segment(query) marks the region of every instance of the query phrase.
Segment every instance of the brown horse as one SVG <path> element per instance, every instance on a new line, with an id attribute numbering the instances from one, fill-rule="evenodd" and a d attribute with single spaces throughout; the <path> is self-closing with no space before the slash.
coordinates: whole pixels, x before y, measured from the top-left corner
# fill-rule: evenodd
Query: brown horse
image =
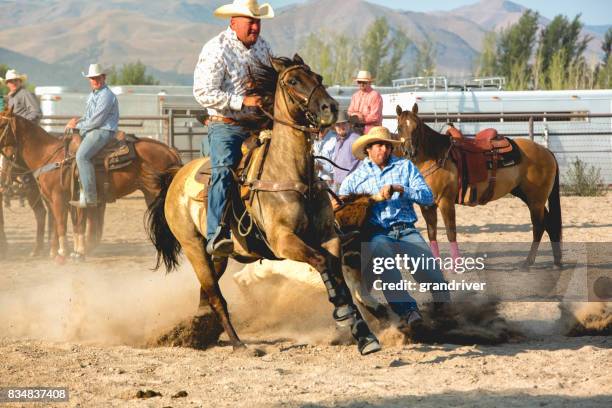
<path id="1" fill-rule="evenodd" d="M 239 216 L 232 219 L 232 228 L 236 258 L 249 263 L 267 257 L 274 259 L 289 259 L 309 264 L 320 273 L 328 291 L 329 300 L 335 305 L 334 317 L 340 325 L 350 326 L 361 353 L 366 354 L 379 350 L 381 346 L 355 307 L 342 273 L 341 263 L 342 255 L 341 242 L 334 229 L 334 215 L 326 187 L 315 179 L 312 149 L 313 136 L 320 126 L 333 125 L 337 116 L 337 102 L 331 98 L 321 83 L 322 77 L 315 75 L 297 54 L 293 60 L 285 58 L 271 58 L 272 67 L 262 67 L 266 75 L 253 77 L 255 83 L 262 77 L 272 78 L 274 109 L 274 122 L 271 137 L 252 154 L 252 165 L 246 173 L 246 183 L 251 189 L 249 216 L 253 223 L 252 231 L 258 231 L 268 245 L 261 251 L 253 251 L 241 233 L 244 224 Z M 206 251 L 206 201 L 197 200 L 189 190 L 196 172 L 209 158 L 193 161 L 178 171 L 161 175 L 162 193 L 149 209 L 149 233 L 158 251 L 158 268 L 162 258 L 168 271 L 177 266 L 179 253 L 182 248 L 193 267 L 200 282 L 200 313 L 215 324 L 209 331 L 219 333 L 219 321 L 235 349 L 244 347 L 231 324 L 226 302 L 217 283 L 227 267 L 227 258 L 214 261 Z M 235 199 L 232 212 L 241 214 Z"/>
<path id="2" fill-rule="evenodd" d="M 63 141 L 51 136 L 42 128 L 8 111 L 0 115 L 0 148 L 5 156 L 11 158 L 15 167 L 33 173 L 39 172 L 37 182 L 41 193 L 53 215 L 54 221 L 54 232 L 51 242 L 51 257 L 55 256 L 58 262 L 63 262 L 67 253 L 67 225 L 68 203 L 71 188 L 67 171 L 73 158 L 65 156 Z M 108 180 L 115 197 L 119 198 L 138 190 L 143 191 L 147 204 L 151 203 L 160 190 L 153 175 L 181 164 L 180 158 L 176 152 L 161 142 L 142 138 L 135 143 L 136 158 L 129 166 L 109 173 Z M 85 254 L 85 227 L 83 222 L 77 222 L 77 218 L 84 221 L 85 217 L 73 217 L 75 253 L 81 257 Z M 100 232 L 91 230 L 90 243 L 100 236 Z M 100 219 L 105 207 L 101 205 L 96 211 Z"/>
<path id="3" fill-rule="evenodd" d="M 538 248 L 544 231 L 548 233 L 552 246 L 555 267 L 561 266 L 561 249 L 562 227 L 559 188 L 559 168 L 553 153 L 548 149 L 528 139 L 518 137 L 514 141 L 520 152 L 520 160 L 518 165 L 498 169 L 493 194 L 486 202 L 498 199 L 509 193 L 521 199 L 529 208 L 533 230 L 533 242 L 524 266 L 528 266 L 534 263 Z M 449 136 L 437 132 L 424 123 L 418 116 L 418 107 L 415 103 L 411 111 L 405 111 L 398 105 L 396 110 L 397 114 L 399 136 L 405 141 L 405 150 L 424 176 L 434 195 L 435 205 L 427 208 L 420 207 L 427 224 L 428 234 L 434 254 L 439 256 L 437 241 L 437 207 L 441 210 L 453 258 L 460 256 L 456 239 L 455 204 L 458 194 L 458 169 L 456 163 L 448 157 L 452 142 Z M 488 187 L 488 181 L 476 185 L 478 194 L 476 202 L 480 202 Z"/>
<path id="4" fill-rule="evenodd" d="M 23 187 L 26 198 L 35 215 L 37 230 L 35 246 L 29 256 L 39 256 L 43 253 L 44 243 L 45 224 L 47 213 L 43 199 L 36 183 L 33 181 L 23 181 Z M 3 194 L 7 194 L 6 190 L 3 192 L 4 189 L 9 189 L 14 176 L 19 175 L 14 172 L 9 160 L 0 153 L 0 255 L 6 251 L 7 245 L 6 237 L 4 228 L 3 199 Z"/>

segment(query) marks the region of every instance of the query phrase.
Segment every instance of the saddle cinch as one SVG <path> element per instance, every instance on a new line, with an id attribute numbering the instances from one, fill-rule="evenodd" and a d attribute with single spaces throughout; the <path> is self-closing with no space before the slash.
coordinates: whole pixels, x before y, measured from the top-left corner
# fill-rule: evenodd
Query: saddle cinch
<path id="1" fill-rule="evenodd" d="M 493 197 L 496 180 L 497 169 L 514 166 L 520 163 L 521 156 L 518 148 L 514 141 L 498 134 L 495 129 L 489 128 L 482 130 L 473 138 L 467 138 L 456 128 L 451 124 L 446 133 L 451 137 L 452 147 L 450 153 L 458 168 L 458 194 L 455 203 L 469 205 L 484 205 Z M 479 199 L 476 184 L 488 181 L 488 186 Z"/>
<path id="2" fill-rule="evenodd" d="M 96 179 L 99 201 L 111 203 L 117 200 L 108 181 L 108 173 L 114 171 L 122 169 L 132 164 L 136 157 L 134 143 L 139 140 L 136 136 L 128 134 L 122 131 L 117 131 L 114 138 L 110 141 L 95 155 L 93 159 L 96 175 Z M 73 132 L 72 135 L 67 135 L 64 140 L 65 144 L 65 157 L 75 157 L 77 151 L 82 141 L 81 135 L 77 132 Z M 78 169 L 76 165 L 76 160 L 73 160 L 70 170 L 71 199 L 78 200 L 80 187 L 78 175 Z"/>

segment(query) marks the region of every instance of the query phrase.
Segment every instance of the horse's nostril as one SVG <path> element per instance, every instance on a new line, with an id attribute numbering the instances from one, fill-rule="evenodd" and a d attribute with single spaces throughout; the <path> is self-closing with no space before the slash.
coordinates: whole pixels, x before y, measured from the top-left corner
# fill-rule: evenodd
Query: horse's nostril
<path id="1" fill-rule="evenodd" d="M 323 104 L 322 106 L 321 104 L 321 109 L 324 110 L 328 110 L 330 109 L 329 105 L 325 104 Z"/>

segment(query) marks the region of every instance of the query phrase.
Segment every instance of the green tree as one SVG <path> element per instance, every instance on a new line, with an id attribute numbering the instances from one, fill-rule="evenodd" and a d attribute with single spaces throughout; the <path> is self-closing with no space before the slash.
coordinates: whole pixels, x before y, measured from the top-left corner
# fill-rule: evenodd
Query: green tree
<path id="1" fill-rule="evenodd" d="M 530 59 L 534 48 L 538 26 L 538 22 L 539 14 L 529 9 L 523 13 L 518 22 L 500 32 L 497 45 L 497 64 L 499 73 L 507 78 L 509 89 L 519 89 L 514 86 L 526 86 L 529 81 L 531 68 L 528 62 Z"/>
<path id="2" fill-rule="evenodd" d="M 371 72 L 373 76 L 377 78 L 377 83 L 381 85 L 390 85 L 392 79 L 401 75 L 401 59 L 406 49 L 410 44 L 409 38 L 401 31 L 392 32 L 385 17 L 379 17 L 369 26 L 360 42 L 361 67 Z"/>
<path id="3" fill-rule="evenodd" d="M 481 77 L 494 76 L 498 75 L 497 58 L 496 46 L 497 40 L 496 32 L 492 31 L 485 34 L 483 41 L 482 51 L 478 59 L 477 64 L 478 68 L 477 69 L 476 75 Z"/>
<path id="4" fill-rule="evenodd" d="M 428 40 L 419 45 L 415 60 L 414 75 L 419 76 L 430 76 L 434 75 L 436 67 L 435 62 L 436 52 L 434 43 Z"/>
<path id="5" fill-rule="evenodd" d="M 158 85 L 159 83 L 152 75 L 146 74 L 146 67 L 142 62 L 138 61 L 135 63 L 130 63 L 124 64 L 118 71 L 113 65 L 108 76 L 108 82 L 112 85 Z"/>
<path id="6" fill-rule="evenodd" d="M 0 64 L 0 78 L 4 79 L 9 68 L 8 66 L 4 64 Z M 2 97 L 8 94 L 8 89 L 3 81 L 0 85 L 0 97 Z"/>
<path id="7" fill-rule="evenodd" d="M 572 81 L 570 74 L 572 70 L 575 72 L 582 71 L 584 75 L 589 75 L 583 70 L 584 52 L 592 37 L 588 36 L 581 36 L 581 31 L 583 26 L 578 13 L 571 22 L 567 17 L 562 15 L 557 15 L 541 32 L 538 48 L 538 54 L 540 70 L 544 77 L 543 81 L 539 81 L 541 88 L 550 89 L 565 89 L 558 86 L 571 86 L 571 82 L 576 83 L 576 80 Z M 584 78 L 580 78 L 577 82 L 584 82 Z M 560 72 L 563 65 L 564 71 Z"/>
<path id="8" fill-rule="evenodd" d="M 602 47 L 603 55 L 601 63 L 597 65 L 594 76 L 595 76 L 598 87 L 602 89 L 608 89 L 612 87 L 612 61 L 610 58 L 612 46 L 612 28 L 609 28 L 605 35 L 602 43 Z"/>
<path id="9" fill-rule="evenodd" d="M 300 54 L 308 65 L 316 72 L 323 76 L 325 85 L 349 85 L 352 81 L 352 76 L 357 67 L 357 55 L 358 51 L 349 38 L 343 35 L 333 34 L 327 34 L 323 36 L 312 33 L 305 38 L 300 49 Z M 329 42 L 325 42 L 321 37 L 329 39 Z"/>

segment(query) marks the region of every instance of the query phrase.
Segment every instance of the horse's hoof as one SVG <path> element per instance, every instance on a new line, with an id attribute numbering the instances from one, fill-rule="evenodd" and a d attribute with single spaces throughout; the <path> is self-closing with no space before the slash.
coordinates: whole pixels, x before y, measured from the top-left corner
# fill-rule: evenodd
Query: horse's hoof
<path id="1" fill-rule="evenodd" d="M 31 252 L 30 251 L 29 257 L 32 258 L 37 258 L 41 256 L 42 256 L 43 252 L 39 250 L 35 250 Z"/>
<path id="2" fill-rule="evenodd" d="M 356 322 L 356 311 L 353 305 L 342 305 L 335 308 L 333 312 L 333 317 L 338 327 L 349 327 L 353 326 Z"/>
<path id="3" fill-rule="evenodd" d="M 56 255 L 54 259 L 56 264 L 60 265 L 64 265 L 66 262 L 66 257 L 62 255 Z"/>
<path id="4" fill-rule="evenodd" d="M 71 255 L 71 259 L 75 262 L 80 263 L 85 261 L 85 255 L 83 254 L 78 253 L 74 253 L 72 254 Z"/>
<path id="5" fill-rule="evenodd" d="M 381 350 L 382 348 L 377 338 L 372 334 L 371 334 L 358 340 L 358 348 L 361 355 L 363 356 L 377 352 Z"/>

